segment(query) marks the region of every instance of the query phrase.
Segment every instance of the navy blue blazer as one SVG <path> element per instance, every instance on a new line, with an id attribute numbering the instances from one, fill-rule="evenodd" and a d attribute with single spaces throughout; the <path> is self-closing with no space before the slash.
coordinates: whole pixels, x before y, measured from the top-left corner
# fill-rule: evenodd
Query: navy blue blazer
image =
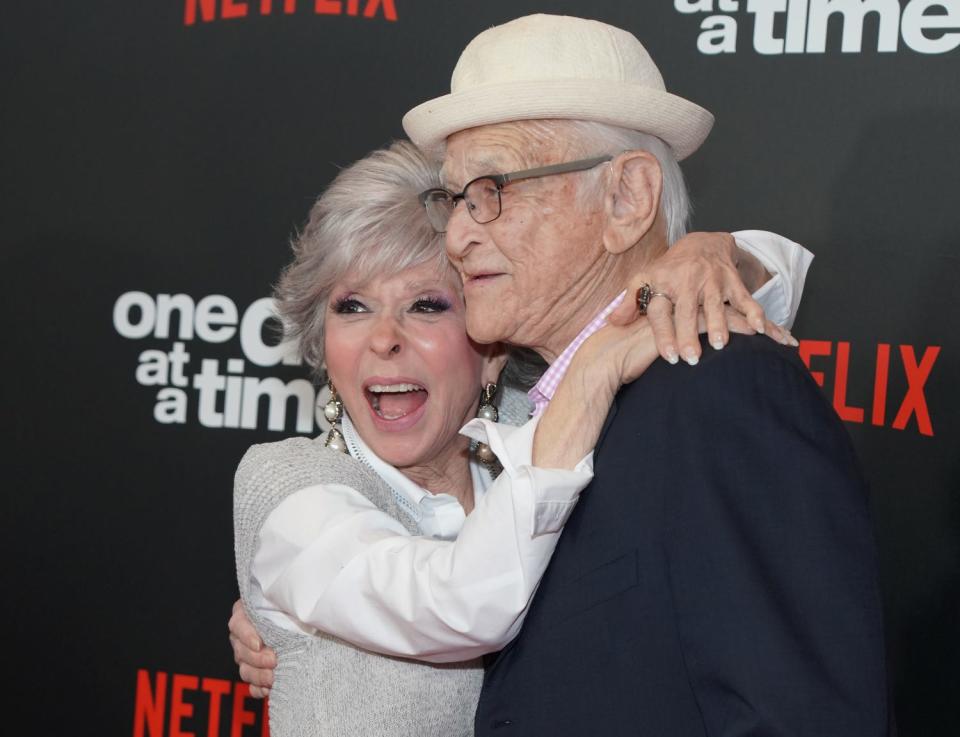
<path id="1" fill-rule="evenodd" d="M 764 337 L 735 336 L 721 352 L 705 346 L 699 367 L 655 363 L 640 380 L 620 390 L 595 453 L 595 475 L 568 522 L 519 636 L 488 667 L 476 717 L 476 735 L 487 735 L 713 737 L 801 735 L 808 737 L 878 737 L 886 733 L 887 713 L 883 633 L 876 560 L 865 485 L 847 433 L 796 354 Z"/>

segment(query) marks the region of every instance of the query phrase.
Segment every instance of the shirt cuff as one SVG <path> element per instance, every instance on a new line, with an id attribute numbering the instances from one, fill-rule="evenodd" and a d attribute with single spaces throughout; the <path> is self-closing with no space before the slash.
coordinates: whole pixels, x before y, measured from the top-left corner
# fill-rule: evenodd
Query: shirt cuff
<path id="1" fill-rule="evenodd" d="M 573 470 L 540 468 L 532 465 L 532 448 L 534 436 L 541 418 L 537 417 L 518 427 L 500 424 L 478 418 L 471 421 L 461 429 L 461 433 L 476 441 L 486 443 L 496 455 L 513 485 L 513 494 L 522 494 L 525 486 L 534 505 L 534 511 L 530 533 L 532 537 L 560 531 L 577 503 L 580 492 L 593 480 L 593 451 L 589 453 L 577 463 Z"/>
<path id="2" fill-rule="evenodd" d="M 762 307 L 767 318 L 776 324 L 789 328 L 792 323 L 790 307 L 790 290 L 781 274 L 771 272 L 772 278 L 761 286 L 752 296 Z"/>
<path id="3" fill-rule="evenodd" d="M 738 246 L 756 257 L 773 278 L 761 287 L 753 296 L 763 306 L 769 320 L 789 328 L 793 325 L 800 303 L 808 269 L 814 257 L 812 253 L 799 244 L 774 233 L 756 230 L 747 230 L 733 233 Z"/>

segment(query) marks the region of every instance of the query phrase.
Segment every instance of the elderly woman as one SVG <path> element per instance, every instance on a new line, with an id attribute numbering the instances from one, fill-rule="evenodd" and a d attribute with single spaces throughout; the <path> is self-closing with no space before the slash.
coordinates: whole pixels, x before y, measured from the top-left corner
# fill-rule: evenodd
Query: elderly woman
<path id="1" fill-rule="evenodd" d="M 411 144 L 398 143 L 343 170 L 314 207 L 308 224 L 295 243 L 295 259 L 278 284 L 279 305 L 309 364 L 331 383 L 328 417 L 335 425 L 326 438 L 295 438 L 251 448 L 239 464 L 235 490 L 235 524 L 238 579 L 243 605 L 278 661 L 271 694 L 271 731 L 275 736 L 344 734 L 469 735 L 482 678 L 479 656 L 499 649 L 515 636 L 569 514 L 592 475 L 592 450 L 616 389 L 640 374 L 658 355 L 648 322 L 603 329 L 578 352 L 546 412 L 519 428 L 497 425 L 492 399 L 505 358 L 498 346 L 477 346 L 466 337 L 461 285 L 415 195 L 437 185 L 436 172 Z M 518 425 L 527 418 L 528 404 L 519 392 L 504 391 L 499 412 Z"/>

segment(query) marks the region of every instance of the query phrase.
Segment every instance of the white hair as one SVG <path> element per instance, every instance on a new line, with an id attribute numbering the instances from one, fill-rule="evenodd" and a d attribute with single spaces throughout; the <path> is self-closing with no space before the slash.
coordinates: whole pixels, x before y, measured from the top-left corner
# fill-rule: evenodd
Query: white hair
<path id="1" fill-rule="evenodd" d="M 642 150 L 652 154 L 659 162 L 662 174 L 662 189 L 660 210 L 665 222 L 667 242 L 671 245 L 687 233 L 691 211 L 689 196 L 681 169 L 673 151 L 664 141 L 653 135 L 613 125 L 598 122 L 578 120 L 551 119 L 518 122 L 537 138 L 563 142 L 568 157 L 587 158 L 606 154 L 616 156 L 626 151 Z M 584 183 L 579 190 L 581 205 L 593 202 L 603 189 L 603 167 L 598 167 L 584 174 Z"/>
<path id="2" fill-rule="evenodd" d="M 349 273 L 361 283 L 378 275 L 391 274 L 426 263 L 435 263 L 439 274 L 451 268 L 444 251 L 443 237 L 432 228 L 416 195 L 429 188 L 439 186 L 438 167 L 411 143 L 399 140 L 387 148 L 375 151 L 341 171 L 312 207 L 306 225 L 292 240 L 294 259 L 284 270 L 275 288 L 275 295 L 287 336 L 298 338 L 300 355 L 319 379 L 323 380 L 325 317 L 332 288 Z"/>

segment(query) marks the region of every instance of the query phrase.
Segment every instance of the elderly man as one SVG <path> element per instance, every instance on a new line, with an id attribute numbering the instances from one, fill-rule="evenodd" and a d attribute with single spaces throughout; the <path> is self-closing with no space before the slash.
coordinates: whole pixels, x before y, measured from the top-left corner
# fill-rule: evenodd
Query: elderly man
<path id="1" fill-rule="evenodd" d="M 476 717 L 477 735 L 882 735 L 886 726 L 883 640 L 874 550 L 864 487 L 845 431 L 792 351 L 762 337 L 734 336 L 723 350 L 704 350 L 698 367 L 657 362 L 634 384 L 609 386 L 616 397 L 595 453 L 595 476 L 569 520 L 519 634 L 488 667 Z M 543 15 L 523 18 L 483 32 L 467 46 L 454 72 L 452 93 L 412 109 L 403 120 L 408 135 L 421 146 L 442 148 L 444 188 L 423 193 L 424 204 L 463 277 L 469 334 L 481 342 L 501 341 L 533 349 L 551 365 L 531 393 L 537 413 L 549 410 L 550 398 L 574 352 L 603 350 L 622 328 L 602 327 L 612 313 L 622 322 L 632 312 L 696 311 L 675 287 L 659 283 L 654 263 L 683 232 L 689 204 L 677 162 L 697 149 L 711 128 L 712 116 L 700 107 L 666 92 L 659 72 L 641 44 L 629 33 L 595 21 Z M 621 304 L 621 286 L 640 271 L 650 280 Z M 704 306 L 714 315 L 728 295 L 721 289 L 703 291 Z M 725 338 L 713 324 L 707 341 Z"/>
<path id="2" fill-rule="evenodd" d="M 596 477 L 570 518 L 521 632 L 488 669 L 476 719 L 476 733 L 538 735 L 883 735 L 886 725 L 883 637 L 874 550 L 865 489 L 846 433 L 793 352 L 759 337 L 734 336 L 725 350 L 705 352 L 698 368 L 655 364 L 641 380 L 620 389 L 595 454 Z M 444 143 L 444 191 L 425 194 L 426 205 L 447 236 L 448 251 L 463 276 L 470 334 L 479 341 L 503 341 L 535 349 L 551 366 L 532 393 L 539 408 L 546 405 L 573 352 L 602 324 L 627 276 L 648 266 L 681 232 L 688 204 L 676 161 L 695 151 L 710 129 L 712 118 L 704 109 L 666 92 L 656 66 L 633 35 L 607 25 L 575 18 L 532 16 L 483 32 L 466 48 L 453 75 L 453 92 L 409 111 L 403 123 L 412 140 L 425 147 Z M 667 305 L 654 283 L 638 300 Z"/>

